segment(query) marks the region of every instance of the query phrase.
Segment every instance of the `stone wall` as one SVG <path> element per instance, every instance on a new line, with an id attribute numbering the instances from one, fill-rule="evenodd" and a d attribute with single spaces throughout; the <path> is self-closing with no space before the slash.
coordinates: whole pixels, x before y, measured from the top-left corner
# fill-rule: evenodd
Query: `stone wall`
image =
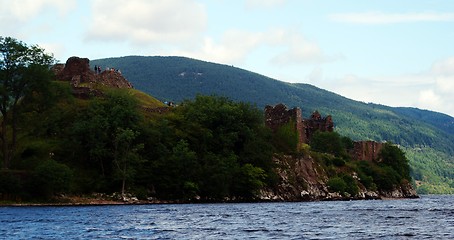
<path id="1" fill-rule="evenodd" d="M 288 109 L 284 104 L 279 104 L 273 107 L 269 105 L 265 107 L 265 125 L 274 131 L 276 131 L 282 126 L 286 124 L 291 122 L 295 123 L 295 128 L 298 134 L 298 142 L 301 143 L 305 142 L 305 137 L 304 139 L 305 134 L 301 134 L 304 132 L 304 125 L 302 119 L 302 114 L 301 109 L 296 107 L 292 109 Z"/>
<path id="2" fill-rule="evenodd" d="M 354 142 L 354 146 L 353 151 L 351 154 L 353 158 L 353 159 L 357 160 L 370 161 L 375 161 L 380 162 L 380 152 L 383 147 L 383 143 L 372 141 L 356 141 L 358 142 Z"/>
<path id="3" fill-rule="evenodd" d="M 298 136 L 298 144 L 299 146 L 304 143 L 308 143 L 313 135 L 317 131 L 327 131 L 332 132 L 334 128 L 334 124 L 330 115 L 324 118 L 316 111 L 312 114 L 310 118 L 305 119 L 302 117 L 302 113 L 301 109 L 297 107 L 289 109 L 283 104 L 279 104 L 274 106 L 269 106 L 269 105 L 265 107 L 265 125 L 275 131 L 285 124 L 291 122 L 295 122 L 295 128 L 297 132 Z"/>
<path id="4" fill-rule="evenodd" d="M 311 114 L 311 117 L 307 119 L 303 119 L 304 127 L 305 125 L 305 131 L 304 133 L 305 137 L 305 142 L 308 143 L 311 139 L 311 138 L 316 131 L 329 132 L 333 132 L 334 128 L 334 124 L 331 115 L 327 115 L 324 119 L 318 111 L 315 111 L 315 112 Z"/>

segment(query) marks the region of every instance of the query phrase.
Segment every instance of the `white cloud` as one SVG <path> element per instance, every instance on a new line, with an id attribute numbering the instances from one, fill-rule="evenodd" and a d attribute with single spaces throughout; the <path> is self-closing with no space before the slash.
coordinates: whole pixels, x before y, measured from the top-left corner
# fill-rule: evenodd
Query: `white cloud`
<path id="1" fill-rule="evenodd" d="M 51 54 L 52 54 L 55 56 L 60 56 L 64 53 L 66 49 L 64 45 L 55 43 L 42 43 L 44 44 L 40 44 L 40 47 L 44 48 L 46 53 Z"/>
<path id="2" fill-rule="evenodd" d="M 49 32 L 50 25 L 44 26 L 37 26 L 36 23 L 41 15 L 50 16 L 59 15 L 56 17 L 60 18 L 65 17 L 69 12 L 75 8 L 76 4 L 76 0 L 67 0 L 63 1 L 59 0 L 23 0 L 19 1 L 5 0 L 0 0 L 0 28 L 2 31 L 2 35 L 23 39 L 29 36 Z M 32 24 L 32 27 L 28 26 Z M 44 30 L 44 32 L 39 31 Z"/>
<path id="3" fill-rule="evenodd" d="M 419 93 L 419 99 L 418 97 L 419 103 L 421 108 L 435 109 L 439 109 L 443 101 L 440 96 L 431 89 L 427 89 L 425 90 L 421 90 Z"/>
<path id="4" fill-rule="evenodd" d="M 333 21 L 360 24 L 385 24 L 400 23 L 423 22 L 449 22 L 454 21 L 454 13 L 394 13 L 372 12 L 366 12 L 362 13 L 349 13 L 333 14 L 328 17 Z"/>
<path id="5" fill-rule="evenodd" d="M 95 0 L 92 6 L 93 19 L 88 33 L 86 38 L 90 40 L 128 41 L 134 44 L 157 44 L 178 43 L 182 44 L 199 38 L 201 33 L 206 27 L 207 16 L 203 5 L 192 0 L 168 0 L 164 1 L 156 0 L 132 0 L 128 1 L 114 0 Z"/>
<path id="6" fill-rule="evenodd" d="M 61 16 L 69 12 L 75 5 L 75 0 L 67 0 L 63 1 L 59 0 L 24 0 L 18 1 L 4 0 L 0 0 L 1 12 L 2 19 L 8 19 L 22 22 L 33 18 L 44 9 L 52 7 L 57 9 L 57 10 Z"/>
<path id="7" fill-rule="evenodd" d="M 391 76 L 376 76 L 370 77 L 360 76 L 353 74 L 347 74 L 342 77 L 338 78 L 329 79 L 321 77 L 311 77 L 314 75 L 321 76 L 315 73 L 319 71 L 317 68 L 305 79 L 310 79 L 312 84 L 337 93 L 349 98 L 365 102 L 370 102 L 383 104 L 391 106 L 414 107 L 436 111 L 454 116 L 454 58 L 448 58 L 434 63 L 430 69 L 416 74 L 410 74 Z"/>
<path id="8" fill-rule="evenodd" d="M 272 49 L 271 57 L 263 60 L 269 64 L 281 66 L 297 66 L 303 64 L 318 64 L 336 60 L 340 58 L 333 56 L 327 56 L 315 42 L 311 42 L 305 39 L 301 33 L 285 29 L 273 29 L 263 32 L 252 32 L 240 30 L 227 30 L 218 40 L 211 37 L 205 37 L 202 46 L 188 50 L 177 50 L 171 53 L 171 55 L 180 55 L 227 64 L 242 64 L 255 51 L 262 48 Z"/>
<path id="9" fill-rule="evenodd" d="M 440 61 L 435 62 L 432 67 L 432 71 L 434 74 L 441 75 L 454 75 L 454 57 L 449 57 L 451 58 L 444 59 Z"/>
<path id="10" fill-rule="evenodd" d="M 231 30 L 224 33 L 220 43 L 216 44 L 211 38 L 206 38 L 204 44 L 203 48 L 201 52 L 205 55 L 204 58 L 223 63 L 239 63 L 243 62 L 246 56 L 257 47 L 261 44 L 263 44 L 263 33 L 255 33 L 237 30 Z"/>
<path id="11" fill-rule="evenodd" d="M 275 44 L 281 46 L 286 49 L 286 50 L 277 55 L 271 60 L 273 64 L 284 65 L 313 64 L 317 64 L 334 61 L 341 59 L 343 57 L 340 55 L 336 55 L 330 56 L 325 54 L 316 42 L 308 41 L 303 35 L 298 32 L 291 31 L 285 30 L 276 30 L 269 33 L 270 38 L 270 42 Z"/>

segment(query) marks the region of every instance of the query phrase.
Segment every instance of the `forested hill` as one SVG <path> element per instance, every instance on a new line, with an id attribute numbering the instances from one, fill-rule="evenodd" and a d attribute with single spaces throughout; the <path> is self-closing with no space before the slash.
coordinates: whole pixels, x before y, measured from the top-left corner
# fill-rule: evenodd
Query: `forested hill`
<path id="1" fill-rule="evenodd" d="M 412 108 L 395 108 L 386 106 L 355 101 L 308 84 L 293 84 L 280 81 L 255 73 L 231 66 L 213 63 L 182 57 L 153 57 L 130 56 L 125 57 L 91 60 L 91 66 L 97 65 L 119 69 L 135 88 L 143 91 L 163 101 L 173 101 L 178 102 L 184 99 L 193 99 L 197 94 L 208 95 L 219 95 L 228 97 L 234 100 L 249 102 L 255 104 L 260 108 L 268 105 L 283 103 L 290 107 L 299 106 L 303 111 L 304 118 L 308 116 L 316 109 L 323 114 L 332 114 L 336 127 L 336 131 L 353 139 L 367 139 L 379 141 L 391 141 L 405 147 L 411 162 L 415 179 L 423 182 L 422 190 L 433 192 L 454 192 L 454 133 L 454 118 L 444 114 Z"/>

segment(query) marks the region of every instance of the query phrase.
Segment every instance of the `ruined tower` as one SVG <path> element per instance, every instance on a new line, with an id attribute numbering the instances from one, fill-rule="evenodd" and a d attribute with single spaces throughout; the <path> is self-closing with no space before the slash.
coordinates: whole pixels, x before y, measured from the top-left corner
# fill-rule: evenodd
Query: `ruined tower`
<path id="1" fill-rule="evenodd" d="M 294 122 L 298 137 L 298 146 L 304 143 L 308 143 L 313 135 L 317 131 L 325 131 L 332 132 L 334 128 L 334 124 L 330 115 L 324 118 L 316 111 L 312 114 L 310 118 L 306 119 L 303 118 L 301 109 L 297 107 L 290 109 L 288 109 L 283 103 L 273 106 L 265 106 L 265 125 L 275 131 L 285 124 Z"/>

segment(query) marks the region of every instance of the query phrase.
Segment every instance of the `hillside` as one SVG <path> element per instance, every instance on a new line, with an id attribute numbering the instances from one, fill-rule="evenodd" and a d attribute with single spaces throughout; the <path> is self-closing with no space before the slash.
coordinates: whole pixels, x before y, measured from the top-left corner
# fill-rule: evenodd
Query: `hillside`
<path id="1" fill-rule="evenodd" d="M 217 96 L 198 96 L 179 105 L 166 106 L 160 101 L 142 92 L 132 88 L 132 84 L 118 71 L 110 69 L 92 71 L 87 58 L 71 57 L 65 63 L 43 68 L 48 74 L 33 91 L 23 97 L 18 104 L 17 121 L 6 125 L 5 129 L 17 130 L 15 145 L 10 148 L 15 152 L 10 162 L 3 162 L 5 167 L 0 170 L 0 203 L 49 202 L 76 204 L 87 202 L 116 202 L 147 203 L 167 201 L 176 202 L 271 201 L 334 200 L 396 198 L 418 197 L 411 183 L 409 162 L 402 150 L 393 144 L 367 141 L 356 142 L 333 131 L 331 117 L 322 118 L 320 114 L 314 114 L 301 125 L 303 121 L 299 108 L 289 109 L 281 104 L 266 108 L 265 112 L 251 104 Z M 370 146 L 375 149 L 372 155 L 369 150 Z M 266 115 L 266 124 L 262 121 Z"/>
<path id="2" fill-rule="evenodd" d="M 131 56 L 127 57 L 102 59 L 90 61 L 92 66 L 97 65 L 119 69 L 137 89 L 141 90 L 163 101 L 172 101 L 179 102 L 185 99 L 193 99 L 197 94 L 225 96 L 237 101 L 243 101 L 255 104 L 260 108 L 278 103 L 283 103 L 290 107 L 298 106 L 302 108 L 304 116 L 308 116 L 312 111 L 317 110 L 323 113 L 332 115 L 336 125 L 336 131 L 355 140 L 360 139 L 369 139 L 377 141 L 390 141 L 404 147 L 409 157 L 412 168 L 412 176 L 422 185 L 418 188 L 421 192 L 444 193 L 454 193 L 454 156 L 454 136 L 453 132 L 454 118 L 443 114 L 411 108 L 394 108 L 386 106 L 355 101 L 325 90 L 306 84 L 290 84 L 231 66 L 212 63 L 181 57 L 150 57 Z"/>

